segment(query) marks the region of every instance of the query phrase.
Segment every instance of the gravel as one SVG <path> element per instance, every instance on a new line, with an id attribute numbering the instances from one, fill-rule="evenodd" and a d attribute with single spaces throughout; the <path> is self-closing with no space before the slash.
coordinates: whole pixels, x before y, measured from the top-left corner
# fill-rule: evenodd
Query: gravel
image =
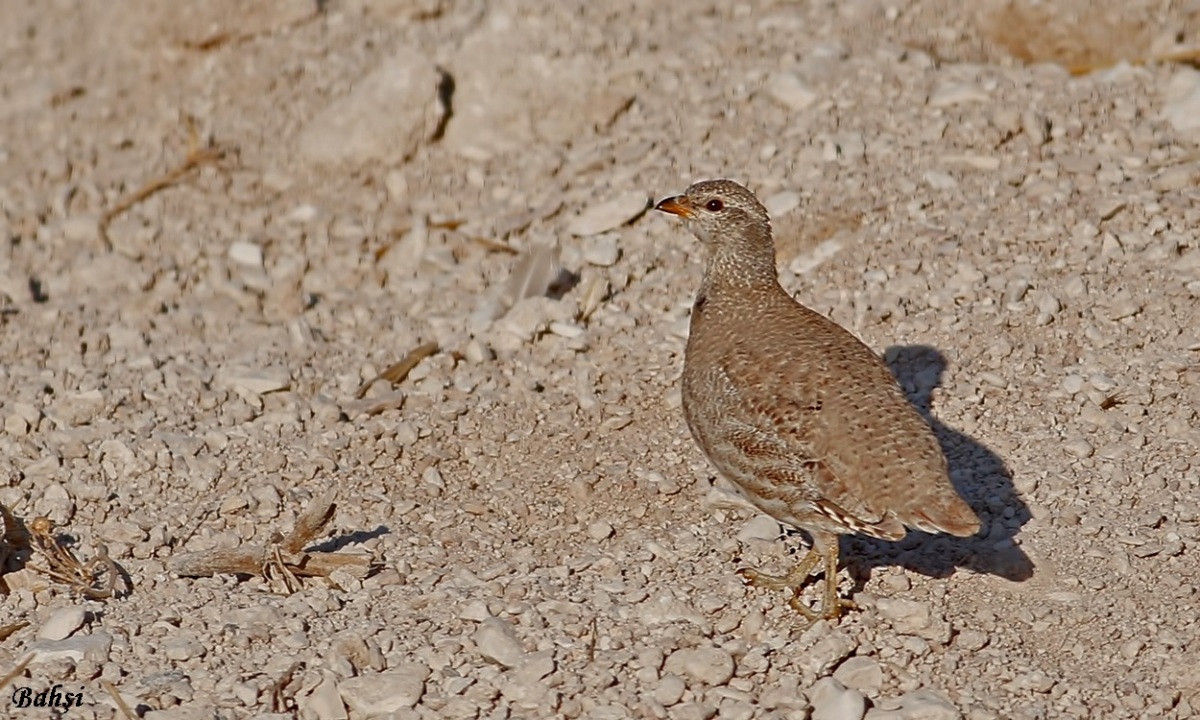
<path id="1" fill-rule="evenodd" d="M 106 552 L 128 574 L 128 594 L 91 600 L 10 558 L 0 625 L 28 623 L 0 642 L 0 674 L 33 657 L 7 688 L 83 692 L 70 718 L 122 718 L 105 683 L 147 718 L 746 718 L 1185 718 L 1200 710 L 1198 595 L 1200 524 L 1200 277 L 1199 72 L 1167 63 L 1127 63 L 1074 75 L 1055 62 L 1023 62 L 1005 47 L 1006 31 L 1034 54 L 1088 41 L 1100 21 L 1155 29 L 1145 54 L 1196 43 L 1197 19 L 1178 3 L 1015 3 L 1056 15 L 1032 27 L 958 3 L 685 3 L 369 0 L 261 4 L 122 2 L 8 4 L 0 40 L 0 357 L 0 503 L 27 522 L 46 515 L 82 562 Z M 744 587 L 735 571 L 744 565 L 782 573 L 806 547 L 722 490 L 682 424 L 678 385 L 689 310 L 702 270 L 701 247 L 649 204 L 717 175 L 742 180 L 772 206 L 784 287 L 879 350 L 940 435 L 953 477 L 985 522 L 975 539 L 914 535 L 896 544 L 845 538 L 842 590 L 860 605 L 838 623 L 806 626 L 780 593 Z M 177 577 L 167 570 L 174 555 L 276 544 L 311 500 L 337 486 L 337 511 L 309 551 L 370 554 L 376 573 L 304 579 L 284 596 L 277 576 Z M 123 200 L 207 147 L 222 151 L 125 207 Z M 439 347 L 394 384 L 372 379 L 427 342 Z"/>

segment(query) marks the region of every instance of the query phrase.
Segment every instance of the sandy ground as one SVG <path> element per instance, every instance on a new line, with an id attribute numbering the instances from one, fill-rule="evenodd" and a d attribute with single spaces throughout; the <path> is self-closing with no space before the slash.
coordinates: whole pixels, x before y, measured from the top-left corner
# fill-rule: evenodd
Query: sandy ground
<path id="1" fill-rule="evenodd" d="M 1200 188 L 1200 73 L 1174 63 L 1126 64 L 1073 77 L 1060 64 L 1106 64 L 1112 53 L 1154 58 L 1195 41 L 1193 3 L 1060 3 L 1004 7 L 945 2 L 329 0 L 318 14 L 310 2 L 0 0 L 0 502 L 25 522 L 44 515 L 83 562 L 106 550 L 126 573 L 120 597 L 96 601 L 23 567 L 28 551 L 9 557 L 0 624 L 29 623 L 0 642 L 0 674 L 32 657 L 0 694 L 4 717 L 126 718 L 114 697 L 147 718 L 806 718 L 840 720 L 1189 717 L 1200 710 L 1200 462 Z M 957 482 L 985 522 L 977 538 L 914 536 L 895 544 L 845 539 L 842 586 L 862 610 L 807 628 L 780 594 L 744 587 L 734 572 L 745 563 L 783 571 L 806 540 L 725 501 L 681 420 L 678 382 L 691 297 L 702 271 L 701 247 L 647 202 L 717 175 L 748 183 L 774 212 L 783 285 L 884 353 L 916 405 L 931 413 Z M 337 510 L 308 549 L 365 556 L 378 567 L 365 579 L 343 570 L 284 590 L 281 574 L 180 577 L 180 554 L 279 545 L 301 511 L 334 488 Z M 358 387 L 427 342 L 439 348 L 397 382 Z M 82 700 L 68 710 L 18 706 L 56 683 Z"/>

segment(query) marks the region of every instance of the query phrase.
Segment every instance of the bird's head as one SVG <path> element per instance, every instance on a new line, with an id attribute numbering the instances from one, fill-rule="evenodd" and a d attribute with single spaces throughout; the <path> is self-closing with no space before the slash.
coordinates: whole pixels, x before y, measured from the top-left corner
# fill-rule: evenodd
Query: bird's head
<path id="1" fill-rule="evenodd" d="M 720 179 L 696 182 L 684 194 L 667 198 L 656 205 L 657 210 L 681 217 L 690 231 L 706 245 L 717 247 L 729 240 L 761 236 L 770 244 L 770 223 L 767 211 L 750 190 L 731 180 Z"/>

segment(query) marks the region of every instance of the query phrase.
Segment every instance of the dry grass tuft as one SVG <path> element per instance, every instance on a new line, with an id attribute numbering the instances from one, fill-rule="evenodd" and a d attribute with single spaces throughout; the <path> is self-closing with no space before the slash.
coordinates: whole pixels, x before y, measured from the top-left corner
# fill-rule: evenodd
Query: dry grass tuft
<path id="1" fill-rule="evenodd" d="M 97 556 L 86 562 L 81 562 L 67 546 L 56 537 L 54 523 L 46 517 L 36 517 L 28 525 L 34 548 L 45 564 L 27 563 L 28 568 L 54 581 L 68 585 L 83 597 L 95 600 L 109 599 L 117 595 L 122 576 L 117 565 L 108 555 L 106 547 L 101 544 L 97 546 Z"/>

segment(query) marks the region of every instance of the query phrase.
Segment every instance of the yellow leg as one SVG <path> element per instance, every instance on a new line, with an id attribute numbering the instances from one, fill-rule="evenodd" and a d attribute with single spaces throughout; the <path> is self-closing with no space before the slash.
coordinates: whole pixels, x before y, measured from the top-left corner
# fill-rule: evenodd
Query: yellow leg
<path id="1" fill-rule="evenodd" d="M 789 605 L 808 620 L 813 621 L 822 618 L 833 620 L 838 618 L 843 610 L 857 608 L 852 602 L 838 598 L 837 575 L 839 548 L 836 536 L 814 538 L 814 545 L 797 566 L 783 576 L 770 575 L 751 568 L 741 568 L 738 572 L 750 585 L 773 590 L 791 590 Z M 823 559 L 823 600 L 820 614 L 806 606 L 800 600 L 801 592 L 812 572 Z"/>
<path id="2" fill-rule="evenodd" d="M 838 594 L 838 574 L 839 543 L 836 537 L 826 544 L 824 576 L 825 587 L 822 609 L 824 619 L 833 620 L 838 618 L 844 609 L 858 609 L 852 601 L 841 599 Z"/>
<path id="3" fill-rule="evenodd" d="M 789 605 L 808 620 L 815 621 L 820 616 L 800 602 L 800 592 L 813 570 L 821 559 L 821 555 L 814 546 L 806 555 L 797 566 L 783 576 L 770 575 L 751 568 L 742 568 L 737 571 L 745 580 L 750 585 L 776 591 L 785 590 L 790 590 L 792 594 L 789 600 Z"/>

